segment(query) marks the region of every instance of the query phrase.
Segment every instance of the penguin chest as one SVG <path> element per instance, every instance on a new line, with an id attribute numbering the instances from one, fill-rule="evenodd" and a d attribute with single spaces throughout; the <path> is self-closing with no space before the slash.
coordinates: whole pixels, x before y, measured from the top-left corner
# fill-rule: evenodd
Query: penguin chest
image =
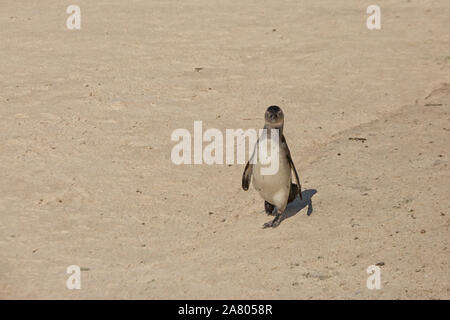
<path id="1" fill-rule="evenodd" d="M 278 156 L 270 156 L 265 159 L 264 163 L 258 160 L 254 165 L 253 172 L 253 183 L 255 188 L 263 199 L 268 202 L 283 210 L 287 204 L 291 183 L 291 169 L 285 153 L 283 149 L 278 148 L 279 152 Z M 276 168 L 274 161 L 278 161 L 278 170 L 268 170 L 268 168 Z"/>

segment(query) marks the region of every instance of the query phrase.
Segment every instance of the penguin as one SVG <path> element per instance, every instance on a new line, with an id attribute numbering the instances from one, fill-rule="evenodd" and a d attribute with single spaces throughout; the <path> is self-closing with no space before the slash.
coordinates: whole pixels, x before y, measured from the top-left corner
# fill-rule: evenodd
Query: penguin
<path id="1" fill-rule="evenodd" d="M 271 214 L 276 206 L 275 218 L 271 221 L 264 224 L 263 228 L 277 227 L 280 223 L 288 203 L 292 202 L 298 194 L 302 201 L 301 187 L 297 171 L 294 164 L 285 138 L 283 134 L 284 120 L 284 114 L 280 107 L 274 105 L 267 108 L 265 115 L 265 133 L 260 136 L 256 144 L 252 155 L 246 165 L 242 177 L 242 186 L 243 190 L 247 191 L 249 187 L 251 179 L 253 175 L 253 185 L 265 202 L 265 210 L 267 214 Z M 260 143 L 267 143 L 267 150 L 272 147 L 272 143 L 278 144 L 275 146 L 278 151 L 278 157 L 274 157 L 272 153 L 268 156 L 269 161 L 278 161 L 278 170 L 273 174 L 262 174 L 261 169 L 268 166 L 268 163 L 262 164 L 259 158 L 255 159 L 258 147 Z M 278 129 L 278 141 L 271 138 L 274 129 Z M 292 183 L 292 171 L 294 175 L 296 183 Z"/>

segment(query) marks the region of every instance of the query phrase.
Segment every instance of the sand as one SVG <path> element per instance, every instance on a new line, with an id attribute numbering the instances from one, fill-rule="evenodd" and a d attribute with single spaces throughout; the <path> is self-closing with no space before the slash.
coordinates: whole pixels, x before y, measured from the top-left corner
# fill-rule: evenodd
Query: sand
<path id="1" fill-rule="evenodd" d="M 449 190 L 450 23 L 450 2 L 446 0 L 376 1 L 381 8 L 382 30 L 367 30 L 367 3 L 329 0 L 303 1 L 155 1 L 18 1 L 2 0 L 0 18 L 0 298 L 5 299 L 393 299 L 450 299 Z M 285 112 L 285 134 L 308 201 L 292 203 L 288 216 L 277 229 L 262 230 L 262 224 L 271 219 L 263 211 L 263 201 L 252 187 L 247 193 L 240 188 L 244 165 L 176 165 L 171 162 L 172 132 L 181 127 L 192 132 L 194 121 L 203 121 L 204 129 L 261 128 L 265 109 L 274 103 Z M 81 7 L 81 30 L 66 29 L 67 8 L 72 3 Z M 369 290 L 366 286 L 368 266 L 377 264 L 381 271 L 381 290 Z M 81 290 L 69 290 L 66 286 L 69 265 L 81 266 Z"/>

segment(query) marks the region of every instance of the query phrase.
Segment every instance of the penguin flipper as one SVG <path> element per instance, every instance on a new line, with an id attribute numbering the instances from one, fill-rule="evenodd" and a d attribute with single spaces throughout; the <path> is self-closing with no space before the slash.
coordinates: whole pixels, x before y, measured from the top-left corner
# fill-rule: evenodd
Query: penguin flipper
<path id="1" fill-rule="evenodd" d="M 251 177 L 253 169 L 253 164 L 250 163 L 250 159 L 247 163 L 243 173 L 242 180 L 242 186 L 243 190 L 247 191 L 249 188 Z"/>
<path id="2" fill-rule="evenodd" d="M 298 192 L 301 200 L 303 200 L 302 195 L 301 189 L 301 185 L 299 179 L 297 171 L 290 155 L 291 154 L 288 154 L 288 158 L 290 165 L 291 168 L 294 173 L 296 181 L 298 188 Z"/>
<path id="3" fill-rule="evenodd" d="M 290 203 L 295 200 L 296 197 L 298 193 L 298 186 L 296 184 L 292 183 L 291 184 L 290 191 L 288 199 L 288 203 Z"/>
<path id="4" fill-rule="evenodd" d="M 286 155 L 292 171 L 294 172 L 295 179 L 298 187 L 298 193 L 300 197 L 301 200 L 303 200 L 302 196 L 300 180 L 299 179 L 298 174 L 292 159 L 290 153 L 290 152 L 283 134 L 282 139 L 282 143 L 284 143 L 286 148 Z"/>

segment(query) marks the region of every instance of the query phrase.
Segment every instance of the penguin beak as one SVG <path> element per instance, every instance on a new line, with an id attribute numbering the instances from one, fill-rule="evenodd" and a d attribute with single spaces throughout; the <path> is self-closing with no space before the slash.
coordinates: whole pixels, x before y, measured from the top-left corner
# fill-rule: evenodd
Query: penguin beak
<path id="1" fill-rule="evenodd" d="M 269 118 L 272 120 L 275 120 L 277 117 L 277 115 L 275 114 L 270 114 Z"/>

